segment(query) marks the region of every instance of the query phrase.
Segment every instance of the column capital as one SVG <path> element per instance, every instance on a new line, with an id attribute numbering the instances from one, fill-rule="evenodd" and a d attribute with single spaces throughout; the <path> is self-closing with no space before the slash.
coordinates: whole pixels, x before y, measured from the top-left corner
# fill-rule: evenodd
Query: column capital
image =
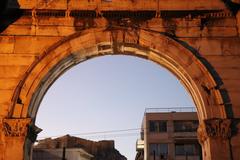
<path id="1" fill-rule="evenodd" d="M 231 0 L 233 3 L 240 4 L 240 0 Z"/>
<path id="2" fill-rule="evenodd" d="M 199 125 L 197 132 L 198 137 L 199 141 L 201 144 L 208 138 L 219 138 L 223 140 L 229 139 L 231 136 L 231 119 L 226 119 L 214 118 L 212 119 L 207 119 L 201 122 Z"/>
<path id="3" fill-rule="evenodd" d="M 3 132 L 5 137 L 25 137 L 27 135 L 28 131 L 28 127 L 31 121 L 31 118 L 6 118 L 2 120 L 2 126 Z"/>

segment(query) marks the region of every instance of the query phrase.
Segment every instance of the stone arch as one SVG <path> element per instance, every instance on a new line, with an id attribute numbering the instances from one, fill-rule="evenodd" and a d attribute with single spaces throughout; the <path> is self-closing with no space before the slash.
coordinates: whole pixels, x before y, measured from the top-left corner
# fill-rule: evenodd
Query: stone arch
<path id="1" fill-rule="evenodd" d="M 126 32 L 117 29 L 113 31 L 102 29 L 88 29 L 74 34 L 65 38 L 52 46 L 42 54 L 43 55 L 31 65 L 16 89 L 13 100 L 9 117 L 13 117 L 14 113 L 21 111 L 20 118 L 26 118 L 30 117 L 34 123 L 37 111 L 41 101 L 46 91 L 56 79 L 68 69 L 77 64 L 94 57 L 106 55 L 114 55 L 116 54 L 138 56 L 153 61 L 166 68 L 178 78 L 186 88 L 191 95 L 196 106 L 200 123 L 204 123 L 204 120 L 216 118 L 223 119 L 228 118 L 227 115 L 224 104 L 224 100 L 219 89 L 220 83 L 209 66 L 207 66 L 203 59 L 192 50 L 190 46 L 162 33 L 141 29 L 136 32 L 135 30 L 127 30 Z M 210 139 L 202 144 L 204 151 L 204 157 L 207 159 L 214 159 L 213 156 L 216 152 L 213 147 L 217 145 L 212 139 Z M 227 145 L 222 147 L 226 149 Z M 206 138 L 205 135 L 202 139 Z M 225 157 L 230 155 L 226 154 Z"/>

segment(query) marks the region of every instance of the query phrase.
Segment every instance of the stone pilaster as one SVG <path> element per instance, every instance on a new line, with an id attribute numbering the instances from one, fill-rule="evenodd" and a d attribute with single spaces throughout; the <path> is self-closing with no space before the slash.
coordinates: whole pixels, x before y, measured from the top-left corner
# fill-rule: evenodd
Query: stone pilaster
<path id="1" fill-rule="evenodd" d="M 4 141 L 3 126 L 3 120 L 4 119 L 0 118 L 0 153 L 3 153 L 1 154 L 0 155 L 0 160 L 4 160 L 5 146 Z"/>
<path id="2" fill-rule="evenodd" d="M 225 159 L 231 159 L 231 155 L 229 143 L 229 139 L 231 138 L 231 120 L 229 119 L 225 119 L 216 118 L 212 119 L 207 119 L 200 123 L 198 130 L 198 139 L 203 149 L 202 154 L 203 152 L 203 159 L 216 159 L 220 160 Z"/>
<path id="3" fill-rule="evenodd" d="M 240 11 L 238 11 L 237 15 L 236 13 L 236 18 L 238 31 L 238 36 L 240 36 Z"/>
<path id="4" fill-rule="evenodd" d="M 0 135 L 2 145 L 1 145 L 0 149 L 3 156 L 4 157 L 0 157 L 1 158 L 5 160 L 23 160 L 23 148 L 26 136 L 28 132 L 28 127 L 31 121 L 31 119 L 29 118 L 18 118 L 16 119 L 3 119 L 2 118 L 0 128 L 1 126 L 1 131 Z"/>

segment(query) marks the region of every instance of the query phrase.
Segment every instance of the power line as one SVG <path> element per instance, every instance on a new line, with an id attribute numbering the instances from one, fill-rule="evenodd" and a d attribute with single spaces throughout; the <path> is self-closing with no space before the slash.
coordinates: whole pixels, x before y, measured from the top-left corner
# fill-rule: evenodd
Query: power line
<path id="1" fill-rule="evenodd" d="M 77 136 L 91 136 L 92 134 L 92 138 L 95 134 L 95 136 L 99 136 L 99 134 L 101 134 L 100 137 L 101 135 L 104 136 L 108 136 L 105 134 L 115 133 L 123 132 L 138 131 L 143 129 L 141 128 L 129 128 L 129 129 L 113 130 L 104 131 L 92 132 L 76 133 L 70 135 Z M 60 137 L 64 135 L 54 135 L 56 136 L 41 137 L 38 138 L 41 139 L 53 137 Z M 134 133 L 137 134 L 141 134 L 139 133 Z M 128 134 L 130 133 L 126 133 L 124 134 Z M 113 135 L 115 134 L 110 134 Z"/>
<path id="2" fill-rule="evenodd" d="M 127 137 L 133 137 L 134 136 L 135 137 L 139 135 L 139 133 L 125 133 L 123 134 L 117 134 L 103 135 L 88 136 L 83 137 L 83 138 L 98 139 L 107 139 L 112 138 L 110 139 L 114 138 Z"/>

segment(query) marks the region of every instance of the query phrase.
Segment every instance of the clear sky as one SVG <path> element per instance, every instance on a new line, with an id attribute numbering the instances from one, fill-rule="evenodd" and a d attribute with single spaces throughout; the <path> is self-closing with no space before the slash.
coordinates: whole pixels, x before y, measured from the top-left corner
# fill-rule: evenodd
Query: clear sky
<path id="1" fill-rule="evenodd" d="M 179 81 L 168 71 L 159 65 L 147 60 L 129 56 L 103 56 L 83 62 L 75 66 L 65 73 L 50 87 L 41 104 L 38 112 L 36 124 L 44 130 L 39 134 L 39 138 L 55 136 L 60 136 L 68 134 L 94 140 L 115 139 L 115 147 L 130 160 L 134 160 L 136 152 L 135 144 L 139 134 L 139 130 L 134 130 L 126 132 L 119 132 L 91 135 L 83 135 L 82 133 L 96 132 L 118 130 L 133 129 L 140 128 L 145 108 L 154 107 L 162 108 L 177 107 L 193 107 L 193 103 L 191 98 Z"/>

